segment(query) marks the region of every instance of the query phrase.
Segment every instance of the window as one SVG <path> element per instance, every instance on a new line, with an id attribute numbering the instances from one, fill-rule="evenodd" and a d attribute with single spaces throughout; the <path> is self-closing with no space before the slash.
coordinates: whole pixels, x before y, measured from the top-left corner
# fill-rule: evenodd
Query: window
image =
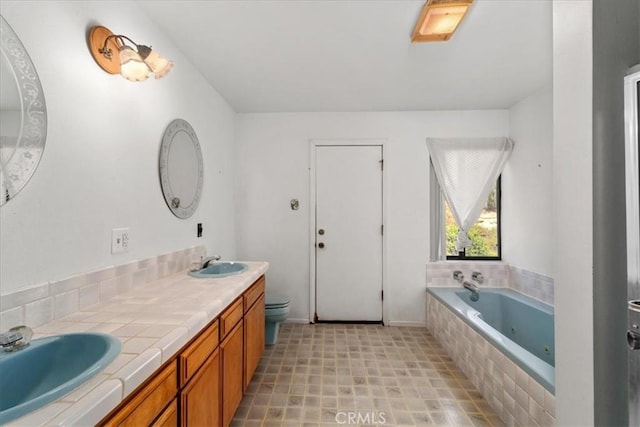
<path id="1" fill-rule="evenodd" d="M 501 260 L 500 229 L 500 175 L 513 150 L 513 141 L 505 137 L 492 138 L 426 138 L 431 164 L 429 191 L 430 195 L 430 260 L 437 261 L 448 259 Z M 450 212 L 454 215 L 447 215 L 445 199 L 450 203 Z M 452 241 L 457 232 L 455 243 L 447 245 L 447 240 Z M 445 227 L 447 216 L 450 220 L 450 227 Z M 453 217 L 460 228 L 452 224 Z M 458 254 L 454 252 L 467 248 Z"/>
<path id="2" fill-rule="evenodd" d="M 445 203 L 446 258 L 450 260 L 461 260 L 465 259 L 480 260 L 501 260 L 500 243 L 501 232 L 500 223 L 500 204 L 501 194 L 500 177 L 496 183 L 488 197 L 479 219 L 471 228 L 468 233 L 473 244 L 465 250 L 458 253 L 455 248 L 456 239 L 459 229 L 451 213 L 447 201 Z"/>

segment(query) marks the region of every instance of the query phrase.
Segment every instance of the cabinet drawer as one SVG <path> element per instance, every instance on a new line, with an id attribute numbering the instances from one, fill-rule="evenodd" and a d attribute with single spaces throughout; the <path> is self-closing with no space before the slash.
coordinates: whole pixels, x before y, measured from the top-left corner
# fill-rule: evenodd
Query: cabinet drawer
<path id="1" fill-rule="evenodd" d="M 249 309 L 265 290 L 265 277 L 261 276 L 244 294 L 244 312 L 246 313 L 248 309 Z"/>
<path id="2" fill-rule="evenodd" d="M 129 401 L 110 419 L 102 425 L 111 426 L 132 426 L 150 425 L 162 411 L 169 402 L 175 398 L 178 389 L 176 361 L 174 361 L 154 376 L 152 380 L 139 391 L 134 392 L 133 398 Z"/>
<path id="3" fill-rule="evenodd" d="M 219 341 L 219 323 L 216 319 L 212 324 L 205 329 L 179 356 L 180 370 L 180 387 L 184 386 L 215 349 L 218 345 Z"/>
<path id="4" fill-rule="evenodd" d="M 223 312 L 220 318 L 220 329 L 221 337 L 224 338 L 243 317 L 243 299 L 242 297 L 237 300 Z"/>
<path id="5" fill-rule="evenodd" d="M 155 421 L 152 425 L 152 427 L 178 427 L 178 408 L 177 397 L 171 403 L 162 413 Z"/>

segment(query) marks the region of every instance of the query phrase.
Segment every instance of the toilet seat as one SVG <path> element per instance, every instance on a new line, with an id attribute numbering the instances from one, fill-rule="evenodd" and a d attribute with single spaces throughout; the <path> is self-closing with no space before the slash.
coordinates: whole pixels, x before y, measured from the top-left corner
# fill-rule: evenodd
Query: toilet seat
<path id="1" fill-rule="evenodd" d="M 289 301 L 286 297 L 279 295 L 266 295 L 265 300 L 265 309 L 272 309 L 285 308 L 289 306 Z"/>
<path id="2" fill-rule="evenodd" d="M 277 343 L 280 324 L 286 320 L 289 314 L 290 309 L 289 304 L 289 299 L 284 296 L 276 294 L 265 295 L 265 345 L 273 345 Z"/>

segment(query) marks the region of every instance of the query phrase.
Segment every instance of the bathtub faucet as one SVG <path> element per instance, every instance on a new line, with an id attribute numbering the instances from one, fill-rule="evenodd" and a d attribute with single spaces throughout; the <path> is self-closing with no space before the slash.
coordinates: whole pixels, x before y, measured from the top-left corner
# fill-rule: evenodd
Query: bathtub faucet
<path id="1" fill-rule="evenodd" d="M 472 273 L 472 280 L 480 284 L 481 284 L 484 282 L 484 278 L 481 272 L 476 271 Z"/>
<path id="2" fill-rule="evenodd" d="M 464 279 L 464 276 L 461 270 L 455 270 L 453 273 L 453 279 L 459 282 L 459 283 L 463 283 Z"/>
<path id="3" fill-rule="evenodd" d="M 470 296 L 471 301 L 477 301 L 479 298 L 479 289 L 476 285 L 472 283 L 467 281 L 463 281 L 463 287 L 467 289 L 471 292 L 471 298 Z"/>

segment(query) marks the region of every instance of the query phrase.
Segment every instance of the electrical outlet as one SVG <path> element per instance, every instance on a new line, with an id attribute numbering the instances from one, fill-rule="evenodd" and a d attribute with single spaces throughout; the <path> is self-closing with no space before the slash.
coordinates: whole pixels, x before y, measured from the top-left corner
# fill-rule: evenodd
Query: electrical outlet
<path id="1" fill-rule="evenodd" d="M 114 254 L 128 252 L 129 248 L 129 228 L 119 228 L 112 230 L 112 238 L 111 253 Z"/>

